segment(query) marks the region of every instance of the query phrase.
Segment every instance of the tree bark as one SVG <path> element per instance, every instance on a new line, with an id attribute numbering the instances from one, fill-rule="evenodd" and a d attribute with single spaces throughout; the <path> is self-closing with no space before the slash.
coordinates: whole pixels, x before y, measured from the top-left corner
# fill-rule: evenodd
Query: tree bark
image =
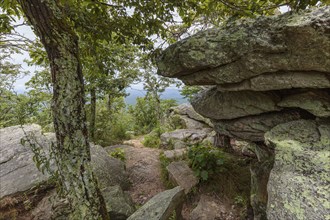
<path id="1" fill-rule="evenodd" d="M 52 108 L 57 142 L 54 148 L 55 158 L 59 173 L 61 184 L 66 196 L 71 204 L 73 209 L 70 218 L 73 219 L 109 219 L 103 198 L 98 188 L 96 179 L 93 174 L 91 166 L 90 146 L 89 146 L 85 112 L 84 109 L 84 92 L 82 70 L 79 58 L 78 43 L 78 38 L 68 21 L 68 17 L 64 14 L 58 0 L 18 0 L 24 13 L 40 38 L 46 50 L 50 63 L 53 87 L 53 99 Z"/>
<path id="2" fill-rule="evenodd" d="M 95 131 L 96 115 L 96 90 L 95 88 L 91 88 L 90 94 L 91 96 L 91 107 L 90 111 L 91 109 L 90 118 L 91 116 L 90 121 L 90 136 L 92 141 L 94 141 L 95 135 Z"/>

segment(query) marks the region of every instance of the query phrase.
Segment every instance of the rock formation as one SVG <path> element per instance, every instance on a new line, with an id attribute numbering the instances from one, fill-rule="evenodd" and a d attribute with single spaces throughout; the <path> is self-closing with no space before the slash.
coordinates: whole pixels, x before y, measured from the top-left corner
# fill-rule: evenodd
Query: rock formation
<path id="1" fill-rule="evenodd" d="M 194 109 L 203 116 L 211 119 L 217 133 L 236 139 L 256 143 L 255 153 L 259 155 L 257 164 L 251 166 L 253 191 L 251 197 L 256 219 L 280 219 L 329 219 L 329 205 L 324 196 L 326 192 L 325 185 L 330 183 L 329 164 L 324 163 L 329 160 L 330 143 L 329 130 L 330 122 L 326 120 L 330 115 L 330 6 L 296 13 L 288 13 L 277 16 L 241 20 L 216 28 L 200 32 L 168 47 L 158 59 L 159 75 L 178 78 L 188 85 L 212 85 L 209 89 L 198 94 L 192 102 Z M 274 156 L 275 163 L 267 185 L 267 181 Z M 267 190 L 269 195 L 267 203 Z"/>
<path id="2" fill-rule="evenodd" d="M 160 138 L 162 146 L 169 148 L 180 149 L 185 148 L 189 145 L 199 144 L 207 141 L 213 143 L 215 134 L 214 131 L 212 134 L 212 124 L 210 120 L 202 116 L 196 112 L 190 104 L 185 103 L 175 107 L 171 108 L 167 123 L 175 130 L 170 132 L 166 132 L 162 134 Z"/>
<path id="3" fill-rule="evenodd" d="M 42 135 L 41 128 L 39 125 L 33 124 L 32 125 L 16 126 L 0 129 L 0 178 L 1 182 L 0 191 L 0 213 L 5 213 L 5 209 L 15 204 L 7 204 L 6 200 L 12 196 L 20 194 L 26 195 L 29 190 L 35 191 L 34 195 L 41 191 L 41 187 L 50 177 L 43 174 L 37 169 L 33 159 L 33 151 L 27 146 L 21 144 L 21 139 L 27 136 L 32 137 L 31 142 L 38 141 L 42 148 L 47 152 L 50 146 L 50 142 L 54 140 L 54 134 Z M 110 157 L 106 151 L 102 147 L 95 145 L 91 145 L 91 158 L 93 171 L 98 179 L 99 186 L 106 203 L 110 216 L 116 219 L 125 219 L 132 214 L 135 210 L 131 200 L 123 190 L 127 189 L 128 185 L 127 175 L 124 167 L 124 163 L 117 159 Z M 66 206 L 65 201 L 54 201 L 55 196 L 56 192 L 49 192 L 52 196 L 47 196 L 41 201 L 36 209 L 32 211 L 34 219 L 41 219 L 56 218 L 63 214 Z M 4 216 L 0 215 L 0 219 L 16 219 L 16 216 Z M 52 205 L 60 207 L 59 210 L 53 210 Z M 53 198 L 54 204 L 51 204 L 49 198 Z M 52 190 L 53 187 L 46 187 L 46 190 Z"/>

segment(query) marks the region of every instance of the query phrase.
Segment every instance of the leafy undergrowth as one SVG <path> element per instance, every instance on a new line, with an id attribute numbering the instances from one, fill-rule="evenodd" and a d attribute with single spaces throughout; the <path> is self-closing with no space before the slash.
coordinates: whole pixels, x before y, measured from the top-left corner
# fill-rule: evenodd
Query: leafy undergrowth
<path id="1" fill-rule="evenodd" d="M 250 190 L 251 186 L 249 163 L 248 159 L 221 151 L 213 154 L 213 162 L 208 161 L 205 166 L 207 168 L 211 164 L 215 165 L 212 169 L 206 169 L 208 173 L 207 176 L 203 176 L 202 171 L 199 172 L 202 180 L 196 188 L 187 203 L 194 204 L 196 205 L 196 199 L 202 194 L 206 194 L 218 199 L 220 203 L 226 204 L 227 207 L 234 210 L 237 214 L 239 219 L 246 219 L 248 214 Z M 207 159 L 210 159 L 210 156 L 206 156 Z"/>
<path id="2" fill-rule="evenodd" d="M 228 213 L 233 213 L 230 219 L 246 219 L 249 204 L 250 186 L 250 174 L 249 165 L 250 161 L 244 157 L 225 152 L 218 148 L 206 145 L 204 146 L 194 146 L 190 147 L 187 157 L 177 159 L 180 160 L 186 160 L 196 175 L 200 180 L 199 184 L 188 194 L 184 207 L 183 215 L 188 217 L 190 213 L 197 205 L 201 195 L 207 195 L 212 197 L 225 207 Z M 161 177 L 164 184 L 167 188 L 172 188 L 173 184 L 169 181 L 166 167 L 172 162 L 166 158 L 164 154 L 160 154 L 161 170 Z"/>

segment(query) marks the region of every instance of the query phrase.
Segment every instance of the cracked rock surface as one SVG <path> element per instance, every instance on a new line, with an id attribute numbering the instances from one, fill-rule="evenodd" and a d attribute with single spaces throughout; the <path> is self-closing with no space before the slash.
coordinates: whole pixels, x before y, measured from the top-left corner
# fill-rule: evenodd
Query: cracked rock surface
<path id="1" fill-rule="evenodd" d="M 265 141 L 270 152 L 275 150 L 275 163 L 266 188 L 267 181 L 263 181 L 262 191 L 256 192 L 254 198 L 267 198 L 267 190 L 269 195 L 268 200 L 254 201 L 251 195 L 251 204 L 260 204 L 253 207 L 255 216 L 266 216 L 270 219 L 329 219 L 329 203 L 324 196 L 329 194 L 329 178 L 330 144 L 329 140 L 330 94 L 330 6 L 303 11 L 286 13 L 281 15 L 240 20 L 226 24 L 221 27 L 202 31 L 168 47 L 158 59 L 158 73 L 164 76 L 181 79 L 186 85 L 202 85 L 208 87 L 192 99 L 192 105 L 197 113 L 211 120 L 214 130 L 221 135 L 249 142 L 254 142 L 263 147 Z M 260 164 L 272 164 L 272 155 L 268 161 L 260 161 Z M 260 165 L 253 172 L 261 172 L 264 165 Z M 322 120 L 322 127 L 316 128 Z M 322 139 L 313 138 L 318 135 Z"/>

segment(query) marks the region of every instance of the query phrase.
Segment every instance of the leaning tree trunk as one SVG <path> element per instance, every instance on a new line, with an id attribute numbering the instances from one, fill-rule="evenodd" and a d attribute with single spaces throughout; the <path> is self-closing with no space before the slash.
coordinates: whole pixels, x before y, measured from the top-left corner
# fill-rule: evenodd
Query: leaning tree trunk
<path id="1" fill-rule="evenodd" d="M 95 137 L 95 132 L 96 116 L 96 90 L 93 85 L 93 87 L 90 91 L 91 98 L 90 111 L 90 137 L 93 142 Z"/>
<path id="2" fill-rule="evenodd" d="M 90 151 L 84 106 L 84 93 L 82 72 L 78 52 L 78 39 L 61 8 L 57 0 L 19 0 L 22 9 L 31 24 L 40 38 L 47 52 L 50 63 L 53 87 L 53 106 L 52 106 L 57 143 L 55 147 L 55 157 L 60 175 L 60 180 L 65 193 L 73 208 L 71 215 L 71 219 L 108 219 L 108 215 L 106 210 L 104 201 L 92 172 Z"/>

